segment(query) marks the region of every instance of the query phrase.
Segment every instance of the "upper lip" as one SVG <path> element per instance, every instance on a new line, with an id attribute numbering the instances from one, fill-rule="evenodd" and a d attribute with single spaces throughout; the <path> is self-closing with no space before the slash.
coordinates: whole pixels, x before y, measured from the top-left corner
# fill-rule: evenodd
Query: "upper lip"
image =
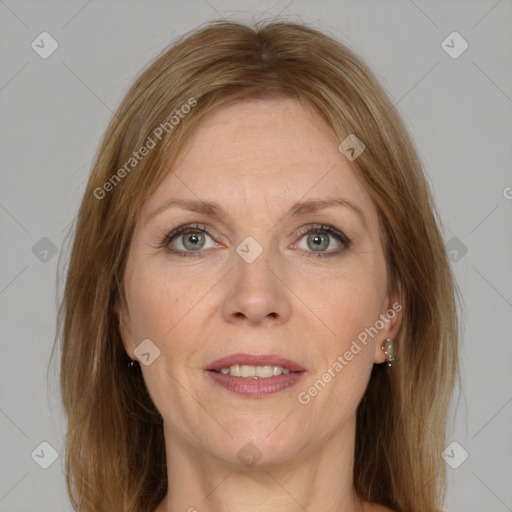
<path id="1" fill-rule="evenodd" d="M 306 370 L 303 367 L 294 361 L 283 357 L 271 354 L 259 354 L 255 355 L 240 353 L 234 354 L 218 359 L 205 368 L 207 370 L 215 370 L 219 371 L 223 368 L 229 367 L 236 364 L 252 366 L 279 366 L 295 372 L 301 372 Z"/>

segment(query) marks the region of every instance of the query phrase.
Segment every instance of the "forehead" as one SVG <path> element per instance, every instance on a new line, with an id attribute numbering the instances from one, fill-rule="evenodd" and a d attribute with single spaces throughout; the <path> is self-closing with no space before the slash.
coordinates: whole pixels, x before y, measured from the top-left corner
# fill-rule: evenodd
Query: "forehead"
<path id="1" fill-rule="evenodd" d="M 211 168 L 215 168 L 219 172 L 235 170 L 239 175 L 251 173 L 262 177 L 272 172 L 276 177 L 293 166 L 298 172 L 309 162 L 318 162 L 318 152 L 337 147 L 335 136 L 319 116 L 296 100 L 289 98 L 259 100 L 253 99 L 235 103 L 219 109 L 204 119 L 189 141 L 178 161 L 178 166 L 186 160 L 187 166 L 207 164 Z M 208 153 L 208 161 L 204 161 L 205 153 Z"/>
<path id="2" fill-rule="evenodd" d="M 359 205 L 362 210 L 373 210 L 373 203 L 344 156 L 338 149 L 339 142 L 333 132 L 318 114 L 291 98 L 258 100 L 250 99 L 220 108 L 205 118 L 190 137 L 173 167 L 157 189 L 144 205 L 143 216 L 147 217 L 153 210 L 171 198 L 176 198 L 219 202 L 241 215 L 247 214 L 251 211 L 266 210 L 269 205 L 284 205 L 302 200 L 330 197 L 341 197 Z"/>

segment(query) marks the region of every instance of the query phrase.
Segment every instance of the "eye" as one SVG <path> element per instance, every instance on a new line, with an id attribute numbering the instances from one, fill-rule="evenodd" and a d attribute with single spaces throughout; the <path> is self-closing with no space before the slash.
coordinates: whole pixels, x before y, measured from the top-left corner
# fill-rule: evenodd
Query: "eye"
<path id="1" fill-rule="evenodd" d="M 318 225 L 316 226 L 311 226 L 303 230 L 299 233 L 306 242 L 306 257 L 331 257 L 339 255 L 351 245 L 351 240 L 341 232 L 328 225 Z M 332 246 L 331 242 L 334 237 L 342 247 L 337 249 L 326 252 L 325 250 Z"/>
<path id="2" fill-rule="evenodd" d="M 351 245 L 351 240 L 342 233 L 331 226 L 325 225 L 314 225 L 301 230 L 297 235 L 301 237 L 301 240 L 306 237 L 306 249 L 303 249 L 307 257 L 331 257 L 339 255 Z M 210 235 L 206 226 L 195 224 L 189 224 L 177 228 L 166 234 L 160 244 L 168 253 L 182 257 L 200 257 L 202 249 L 207 249 L 215 246 L 215 242 L 209 247 L 205 247 L 205 243 L 206 237 L 212 239 L 212 235 Z M 332 244 L 332 239 L 336 239 L 340 247 L 334 250 L 326 251 Z M 177 244 L 177 248 L 172 247 Z"/>
<path id="3" fill-rule="evenodd" d="M 211 238 L 206 227 L 195 224 L 181 226 L 166 234 L 162 242 L 162 246 L 165 247 L 167 252 L 183 257 L 192 256 L 196 256 L 192 253 L 197 252 L 198 257 L 201 250 L 206 249 L 205 244 L 206 237 Z M 175 242 L 175 238 L 178 248 L 174 250 L 171 246 Z"/>

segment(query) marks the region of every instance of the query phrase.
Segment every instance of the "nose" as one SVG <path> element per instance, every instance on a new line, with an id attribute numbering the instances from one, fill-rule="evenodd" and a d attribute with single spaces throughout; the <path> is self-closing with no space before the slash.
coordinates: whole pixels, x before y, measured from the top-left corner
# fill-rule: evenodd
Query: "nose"
<path id="1" fill-rule="evenodd" d="M 223 313 L 227 322 L 238 322 L 245 321 L 252 325 L 264 323 L 285 323 L 291 315 L 291 292 L 286 283 L 286 276 L 283 267 L 276 258 L 267 250 L 263 250 L 256 258 L 246 257 L 242 249 L 253 248 L 249 246 L 242 246 L 241 257 L 238 252 L 234 260 L 234 267 L 229 273 L 228 284 L 223 305 Z"/>

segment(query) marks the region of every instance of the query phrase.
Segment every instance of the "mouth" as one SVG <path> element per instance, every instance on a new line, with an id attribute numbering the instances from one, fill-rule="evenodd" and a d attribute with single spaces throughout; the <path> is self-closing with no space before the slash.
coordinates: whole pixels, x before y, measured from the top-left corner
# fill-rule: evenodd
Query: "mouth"
<path id="1" fill-rule="evenodd" d="M 219 370 L 210 370 L 226 375 L 230 375 L 236 377 L 259 379 L 269 378 L 275 376 L 291 373 L 289 369 L 274 365 L 255 366 L 236 364 L 228 367 L 224 367 Z"/>
<path id="2" fill-rule="evenodd" d="M 243 396 L 257 398 L 269 395 L 288 388 L 297 383 L 307 371 L 295 361 L 273 355 L 263 355 L 235 354 L 216 361 L 204 369 L 216 383 L 230 391 Z"/>

